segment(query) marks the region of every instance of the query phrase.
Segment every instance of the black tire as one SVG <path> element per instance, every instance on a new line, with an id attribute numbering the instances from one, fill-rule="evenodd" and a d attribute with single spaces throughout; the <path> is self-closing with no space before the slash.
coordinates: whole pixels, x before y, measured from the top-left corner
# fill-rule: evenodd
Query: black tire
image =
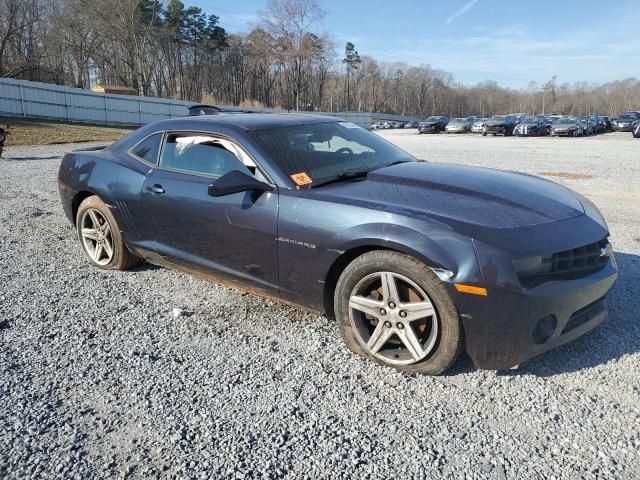
<path id="1" fill-rule="evenodd" d="M 463 331 L 457 310 L 445 285 L 428 266 L 412 257 L 397 252 L 387 251 L 373 251 L 364 254 L 350 263 L 341 274 L 336 287 L 334 298 L 334 306 L 337 322 L 345 342 L 352 351 L 379 364 L 404 371 L 432 375 L 438 375 L 444 372 L 455 362 L 463 347 Z M 351 322 L 349 302 L 356 286 L 368 276 L 380 272 L 391 272 L 407 278 L 413 282 L 426 293 L 437 314 L 437 338 L 429 354 L 415 363 L 401 365 L 388 362 L 375 355 L 363 346 Z"/>
<path id="2" fill-rule="evenodd" d="M 118 225 L 114 217 L 107 206 L 99 197 L 94 195 L 83 200 L 78 209 L 76 216 L 76 229 L 80 243 L 86 257 L 93 266 L 107 270 L 127 270 L 140 264 L 144 261 L 139 257 L 131 253 L 123 242 L 121 233 Z M 88 250 L 82 235 L 82 219 L 85 218 L 85 213 L 92 209 L 97 210 L 108 224 L 111 236 L 113 253 L 112 257 L 108 263 L 102 264 L 96 262 Z"/>

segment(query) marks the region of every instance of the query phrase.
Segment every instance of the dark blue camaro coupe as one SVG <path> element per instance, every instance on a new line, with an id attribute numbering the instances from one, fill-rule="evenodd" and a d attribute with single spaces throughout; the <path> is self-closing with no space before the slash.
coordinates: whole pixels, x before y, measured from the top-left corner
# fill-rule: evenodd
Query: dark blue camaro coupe
<path id="1" fill-rule="evenodd" d="M 197 273 L 259 293 L 299 304 L 335 318 L 349 349 L 378 363 L 413 372 L 438 374 L 450 367 L 463 348 L 479 368 L 504 369 L 578 337 L 600 324 L 607 316 L 606 296 L 618 274 L 604 219 L 592 202 L 560 185 L 533 176 L 465 166 L 419 161 L 371 132 L 327 116 L 247 113 L 207 115 L 167 120 L 145 126 L 108 147 L 73 152 L 64 156 L 59 173 L 59 189 L 65 212 L 76 228 L 82 248 L 92 265 L 106 269 L 127 269 L 144 260 Z"/>

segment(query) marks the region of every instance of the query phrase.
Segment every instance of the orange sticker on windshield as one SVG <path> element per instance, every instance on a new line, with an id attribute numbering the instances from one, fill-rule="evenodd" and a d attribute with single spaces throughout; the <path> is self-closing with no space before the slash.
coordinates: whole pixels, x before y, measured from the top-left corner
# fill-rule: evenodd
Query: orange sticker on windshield
<path id="1" fill-rule="evenodd" d="M 312 180 L 306 172 L 302 172 L 290 175 L 290 177 L 294 183 L 298 186 L 304 186 L 312 183 L 313 181 Z"/>

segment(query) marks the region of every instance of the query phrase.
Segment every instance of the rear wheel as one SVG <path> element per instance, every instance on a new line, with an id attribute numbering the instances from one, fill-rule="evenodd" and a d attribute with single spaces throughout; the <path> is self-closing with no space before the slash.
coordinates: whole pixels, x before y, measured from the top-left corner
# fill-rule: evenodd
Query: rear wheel
<path id="1" fill-rule="evenodd" d="M 445 286 L 429 267 L 413 258 L 396 252 L 384 251 L 373 251 L 359 257 L 346 267 L 337 284 L 334 300 L 336 317 L 347 346 L 353 351 L 379 364 L 406 371 L 435 375 L 442 373 L 454 363 L 462 347 L 462 330 L 457 311 Z"/>
<path id="2" fill-rule="evenodd" d="M 86 198 L 80 205 L 76 217 L 76 227 L 79 239 L 84 252 L 91 263 L 98 268 L 114 270 L 125 270 L 142 263 L 142 259 L 132 254 L 123 242 L 119 227 L 115 219 L 104 202 L 97 195 Z"/>

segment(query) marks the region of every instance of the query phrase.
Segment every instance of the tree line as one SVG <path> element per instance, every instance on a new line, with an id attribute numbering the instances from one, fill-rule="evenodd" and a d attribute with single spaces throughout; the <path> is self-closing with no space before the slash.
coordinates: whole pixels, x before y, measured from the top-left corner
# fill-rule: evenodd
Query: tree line
<path id="1" fill-rule="evenodd" d="M 422 118 L 436 114 L 459 116 L 514 112 L 554 112 L 577 115 L 591 114 L 616 115 L 623 110 L 640 109 L 640 81 L 634 78 L 596 85 L 585 82 L 572 84 L 546 84 L 544 91 L 532 82 L 526 90 L 508 89 L 490 80 L 471 86 L 458 83 L 451 73 L 427 65 L 415 66 L 400 62 L 380 62 L 370 56 L 359 53 L 352 41 L 341 47 L 321 29 L 325 13 L 316 0 L 269 0 L 249 34 L 244 35 L 227 32 L 222 18 L 176 0 L 164 4 L 157 0 L 0 0 L 0 76 L 47 82 L 84 88 L 96 83 L 125 86 L 135 89 L 139 94 L 218 104 L 278 108 L 307 111 L 339 111 L 350 110 L 394 113 Z"/>

